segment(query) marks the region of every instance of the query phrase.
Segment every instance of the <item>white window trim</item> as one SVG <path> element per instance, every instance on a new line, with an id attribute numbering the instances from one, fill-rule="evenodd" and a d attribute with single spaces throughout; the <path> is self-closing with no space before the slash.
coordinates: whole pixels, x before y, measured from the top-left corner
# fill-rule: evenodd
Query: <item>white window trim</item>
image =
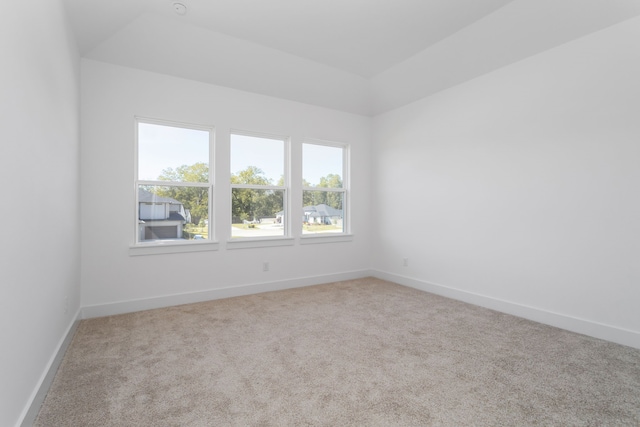
<path id="1" fill-rule="evenodd" d="M 350 242 L 354 240 L 355 236 L 354 234 L 338 233 L 320 233 L 316 234 L 305 234 L 300 237 L 300 245 L 313 244 L 336 243 L 346 242 Z"/>
<path id="2" fill-rule="evenodd" d="M 212 241 L 210 242 L 204 242 L 186 241 L 189 243 L 166 241 L 161 241 L 157 242 L 141 243 L 129 247 L 129 256 L 135 256 L 148 255 L 176 253 L 200 252 L 205 251 L 217 251 L 219 248 L 219 242 Z"/>
<path id="3" fill-rule="evenodd" d="M 236 249 L 259 248 L 268 247 L 291 246 L 295 245 L 295 239 L 291 237 L 287 237 L 275 236 L 271 237 L 267 236 L 268 237 L 244 238 L 235 238 L 226 242 L 227 249 L 231 250 Z"/>
<path id="4" fill-rule="evenodd" d="M 215 168 L 215 128 L 211 126 L 165 120 L 138 116 L 134 116 L 134 186 L 133 239 L 129 249 L 129 256 L 208 251 L 219 250 L 219 243 L 216 239 L 215 232 Z M 150 242 L 138 242 L 139 200 L 139 185 L 175 186 L 208 188 L 209 195 L 208 218 L 208 239 L 204 241 L 174 241 L 162 240 Z M 151 124 L 204 131 L 209 132 L 209 173 L 208 182 L 183 182 L 148 180 L 142 180 L 138 179 L 139 123 Z"/>

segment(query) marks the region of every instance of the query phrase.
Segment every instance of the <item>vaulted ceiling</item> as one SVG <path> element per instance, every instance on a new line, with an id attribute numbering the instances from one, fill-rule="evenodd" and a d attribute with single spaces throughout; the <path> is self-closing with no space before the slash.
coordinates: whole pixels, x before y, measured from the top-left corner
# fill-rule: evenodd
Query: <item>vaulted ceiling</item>
<path id="1" fill-rule="evenodd" d="M 327 107 L 365 115 L 377 114 L 392 109 L 640 14 L 640 1 L 634 0 L 208 0 L 64 0 L 81 55 L 87 58 Z M 187 7 L 184 15 L 176 14 L 176 2 Z"/>

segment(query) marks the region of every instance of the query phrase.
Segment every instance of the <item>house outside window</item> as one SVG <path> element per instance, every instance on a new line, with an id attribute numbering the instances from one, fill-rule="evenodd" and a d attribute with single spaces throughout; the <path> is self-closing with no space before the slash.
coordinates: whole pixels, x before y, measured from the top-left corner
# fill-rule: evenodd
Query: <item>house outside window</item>
<path id="1" fill-rule="evenodd" d="M 286 212 L 288 203 L 289 145 L 288 138 L 243 132 L 232 132 L 230 136 L 231 204 L 231 239 L 252 239 L 284 237 L 288 235 L 288 227 L 282 216 L 277 213 Z"/>
<path id="2" fill-rule="evenodd" d="M 135 242 L 147 244 L 160 243 L 184 243 L 192 241 L 206 241 L 212 238 L 210 213 L 212 209 L 211 205 L 212 183 L 213 183 L 210 156 L 213 133 L 211 128 L 144 119 L 137 119 L 136 148 L 136 232 Z"/>
<path id="3" fill-rule="evenodd" d="M 347 218 L 347 207 L 348 203 L 347 182 L 348 146 L 343 144 L 324 142 L 308 141 L 302 144 L 303 160 L 302 171 L 303 169 L 302 231 L 303 235 L 312 235 L 332 233 L 346 233 L 348 229 Z"/>

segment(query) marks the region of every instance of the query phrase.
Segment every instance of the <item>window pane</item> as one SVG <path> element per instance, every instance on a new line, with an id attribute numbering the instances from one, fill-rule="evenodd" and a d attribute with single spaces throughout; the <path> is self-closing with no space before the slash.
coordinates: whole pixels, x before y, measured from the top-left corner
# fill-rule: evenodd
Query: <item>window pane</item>
<path id="1" fill-rule="evenodd" d="M 232 134 L 231 137 L 231 165 L 232 183 L 239 184 L 272 185 L 284 185 L 284 141 L 275 139 Z"/>
<path id="2" fill-rule="evenodd" d="M 343 183 L 342 175 L 343 173 L 343 148 L 315 144 L 303 143 L 303 185 L 309 187 L 336 188 L 343 188 Z"/>
<path id="3" fill-rule="evenodd" d="M 322 233 L 344 233 L 343 202 L 344 192 L 316 191 L 303 191 L 303 234 Z"/>
<path id="4" fill-rule="evenodd" d="M 208 207 L 209 196 L 207 187 L 148 186 L 139 184 L 138 191 L 138 228 L 137 233 L 139 242 L 163 240 L 193 240 L 208 239 L 208 222 L 209 218 Z"/>
<path id="5" fill-rule="evenodd" d="M 262 190 L 238 188 L 232 188 L 232 238 L 247 237 L 280 236 L 284 235 L 284 190 Z"/>
<path id="6" fill-rule="evenodd" d="M 209 132 L 207 131 L 145 123 L 138 123 L 138 180 L 162 180 L 182 182 L 208 182 L 209 152 Z"/>

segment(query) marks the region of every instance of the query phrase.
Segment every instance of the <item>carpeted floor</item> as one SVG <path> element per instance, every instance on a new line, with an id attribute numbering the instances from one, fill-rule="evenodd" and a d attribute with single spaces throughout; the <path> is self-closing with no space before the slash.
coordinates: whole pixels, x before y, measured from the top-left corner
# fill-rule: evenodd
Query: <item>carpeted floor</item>
<path id="1" fill-rule="evenodd" d="M 36 421 L 37 426 L 417 426 L 604 426 L 640 426 L 640 351 L 414 290 L 375 278 L 356 280 L 81 321 Z"/>

